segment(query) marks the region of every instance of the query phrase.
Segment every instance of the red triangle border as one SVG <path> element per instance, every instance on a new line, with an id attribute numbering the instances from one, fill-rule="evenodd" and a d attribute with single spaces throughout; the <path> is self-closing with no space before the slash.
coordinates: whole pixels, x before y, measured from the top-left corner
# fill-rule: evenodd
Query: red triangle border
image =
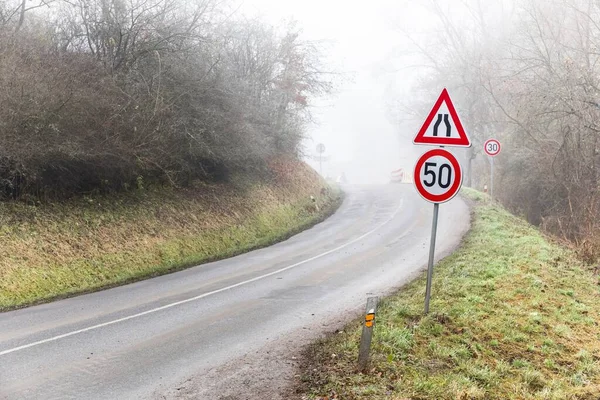
<path id="1" fill-rule="evenodd" d="M 464 128 L 446 88 L 444 88 L 440 96 L 434 105 L 423 125 L 412 142 L 417 145 L 437 145 L 444 146 L 467 147 L 471 147 L 471 142 Z M 441 106 L 445 101 L 452 119 L 458 131 L 459 138 L 431 137 L 425 137 L 425 133 L 433 121 Z"/>

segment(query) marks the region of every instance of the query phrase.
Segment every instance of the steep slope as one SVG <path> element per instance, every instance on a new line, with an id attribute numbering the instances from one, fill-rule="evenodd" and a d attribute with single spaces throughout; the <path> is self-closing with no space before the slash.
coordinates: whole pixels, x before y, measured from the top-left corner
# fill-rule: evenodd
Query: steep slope
<path id="1" fill-rule="evenodd" d="M 230 256 L 282 240 L 318 222 L 333 212 L 340 203 L 340 193 L 330 188 L 309 166 L 295 160 L 280 159 L 270 162 L 270 172 L 263 179 L 240 174 L 224 184 L 198 184 L 188 189 L 140 188 L 133 192 L 113 197 L 93 196 L 61 203 L 30 205 L 14 202 L 0 203 L 0 310 L 8 309 L 133 281 Z"/>
<path id="2" fill-rule="evenodd" d="M 364 374 L 355 373 L 361 327 L 359 321 L 310 349 L 300 389 L 310 399 L 394 399 L 399 400 L 486 399 L 596 399 L 600 394 L 600 327 L 597 321 L 600 316 L 598 278 L 595 272 L 576 258 L 573 252 L 548 238 L 522 220 L 512 215 L 480 194 L 468 191 L 475 201 L 472 228 L 461 249 L 437 265 L 435 270 L 430 315 L 423 316 L 425 280 L 421 278 L 406 286 L 395 296 L 384 300 L 377 317 L 370 369 Z"/>

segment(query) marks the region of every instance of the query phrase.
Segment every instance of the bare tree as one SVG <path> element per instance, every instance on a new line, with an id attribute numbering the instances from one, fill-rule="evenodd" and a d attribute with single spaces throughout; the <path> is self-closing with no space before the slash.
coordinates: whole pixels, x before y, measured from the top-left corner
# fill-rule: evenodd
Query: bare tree
<path id="1" fill-rule="evenodd" d="M 466 186 L 472 186 L 472 164 L 486 139 L 496 134 L 499 129 L 494 107 L 490 107 L 489 100 L 483 84 L 489 71 L 492 54 L 498 46 L 500 30 L 493 28 L 503 26 L 511 11 L 503 8 L 503 1 L 465 0 L 458 8 L 455 2 L 444 5 L 440 2 L 432 0 L 425 3 L 433 18 L 438 29 L 425 35 L 404 31 L 404 35 L 422 60 L 418 67 L 423 70 L 423 76 L 413 88 L 414 92 L 422 93 L 418 101 L 400 102 L 403 110 L 421 118 L 426 114 L 433 100 L 439 93 L 442 87 L 447 87 L 455 100 L 458 110 L 468 129 L 474 145 L 464 152 L 466 172 Z M 489 11 L 501 8 L 503 13 Z"/>
<path id="2" fill-rule="evenodd" d="M 56 3 L 51 18 L 42 18 L 31 8 L 19 6 L 1 11 L 9 29 L 0 31 L 0 99 L 3 106 L 0 115 L 0 196 L 59 196 L 99 190 L 122 190 L 136 185 L 142 179 L 182 186 L 196 179 L 226 179 L 230 171 L 261 167 L 271 157 L 281 154 L 297 155 L 309 112 L 310 97 L 326 93 L 330 87 L 329 78 L 321 66 L 318 45 L 303 41 L 294 27 L 281 31 L 258 22 L 232 17 L 223 4 L 215 0 L 75 0 Z M 31 13 L 25 22 L 11 22 L 20 10 Z"/>
<path id="3" fill-rule="evenodd" d="M 480 2 L 468 3 L 473 27 L 477 28 L 474 35 L 460 31 L 456 22 L 448 18 L 448 13 L 434 5 L 433 12 L 444 24 L 442 54 L 429 52 L 421 45 L 424 58 L 430 60 L 435 76 L 428 82 L 444 82 L 459 92 L 460 103 L 469 105 L 463 115 L 480 140 L 489 135 L 500 136 L 507 149 L 500 158 L 500 197 L 508 206 L 549 231 L 578 243 L 585 254 L 593 258 L 600 254 L 599 195 L 599 161 L 600 75 L 598 43 L 600 39 L 600 4 L 591 0 L 565 0 L 550 3 L 534 0 L 521 0 L 509 12 L 512 23 L 504 25 L 500 35 L 491 33 Z M 485 168 L 478 168 L 478 174 L 485 174 Z"/>

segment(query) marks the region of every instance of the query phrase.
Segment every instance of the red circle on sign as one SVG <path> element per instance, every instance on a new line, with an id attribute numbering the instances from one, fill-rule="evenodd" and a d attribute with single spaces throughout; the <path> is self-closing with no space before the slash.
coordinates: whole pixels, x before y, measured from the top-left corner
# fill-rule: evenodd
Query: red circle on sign
<path id="1" fill-rule="evenodd" d="M 501 146 L 499 141 L 495 139 L 490 139 L 485 142 L 484 146 L 484 150 L 486 154 L 493 157 L 499 154 L 501 149 Z M 496 151 L 490 150 L 489 148 L 491 145 L 493 149 L 493 145 L 496 145 Z"/>
<path id="2" fill-rule="evenodd" d="M 424 199 L 433 203 L 443 203 L 452 199 L 458 192 L 462 184 L 462 171 L 459 163 L 452 153 L 443 149 L 435 149 L 427 152 L 420 157 L 415 167 L 414 174 L 414 182 L 417 190 Z M 427 190 L 421 181 L 421 169 L 426 162 L 433 157 L 442 157 L 447 159 L 454 170 L 455 178 L 453 184 L 449 187 L 447 191 L 441 194 L 435 194 L 428 191 Z"/>

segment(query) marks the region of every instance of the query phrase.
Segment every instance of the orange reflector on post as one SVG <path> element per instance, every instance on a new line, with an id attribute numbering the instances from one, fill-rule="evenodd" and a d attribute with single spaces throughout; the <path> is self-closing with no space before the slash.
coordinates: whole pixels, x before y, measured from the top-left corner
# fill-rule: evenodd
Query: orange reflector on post
<path id="1" fill-rule="evenodd" d="M 374 313 L 368 313 L 370 314 L 366 314 L 365 318 L 366 324 L 365 322 L 365 326 L 369 328 L 373 327 L 375 317 Z"/>
<path id="2" fill-rule="evenodd" d="M 362 329 L 362 331 L 359 351 L 358 368 L 360 372 L 364 372 L 366 368 L 369 357 L 372 335 L 373 336 L 375 315 L 378 301 L 378 296 L 367 298 L 367 306 L 365 312 L 365 323 Z"/>

